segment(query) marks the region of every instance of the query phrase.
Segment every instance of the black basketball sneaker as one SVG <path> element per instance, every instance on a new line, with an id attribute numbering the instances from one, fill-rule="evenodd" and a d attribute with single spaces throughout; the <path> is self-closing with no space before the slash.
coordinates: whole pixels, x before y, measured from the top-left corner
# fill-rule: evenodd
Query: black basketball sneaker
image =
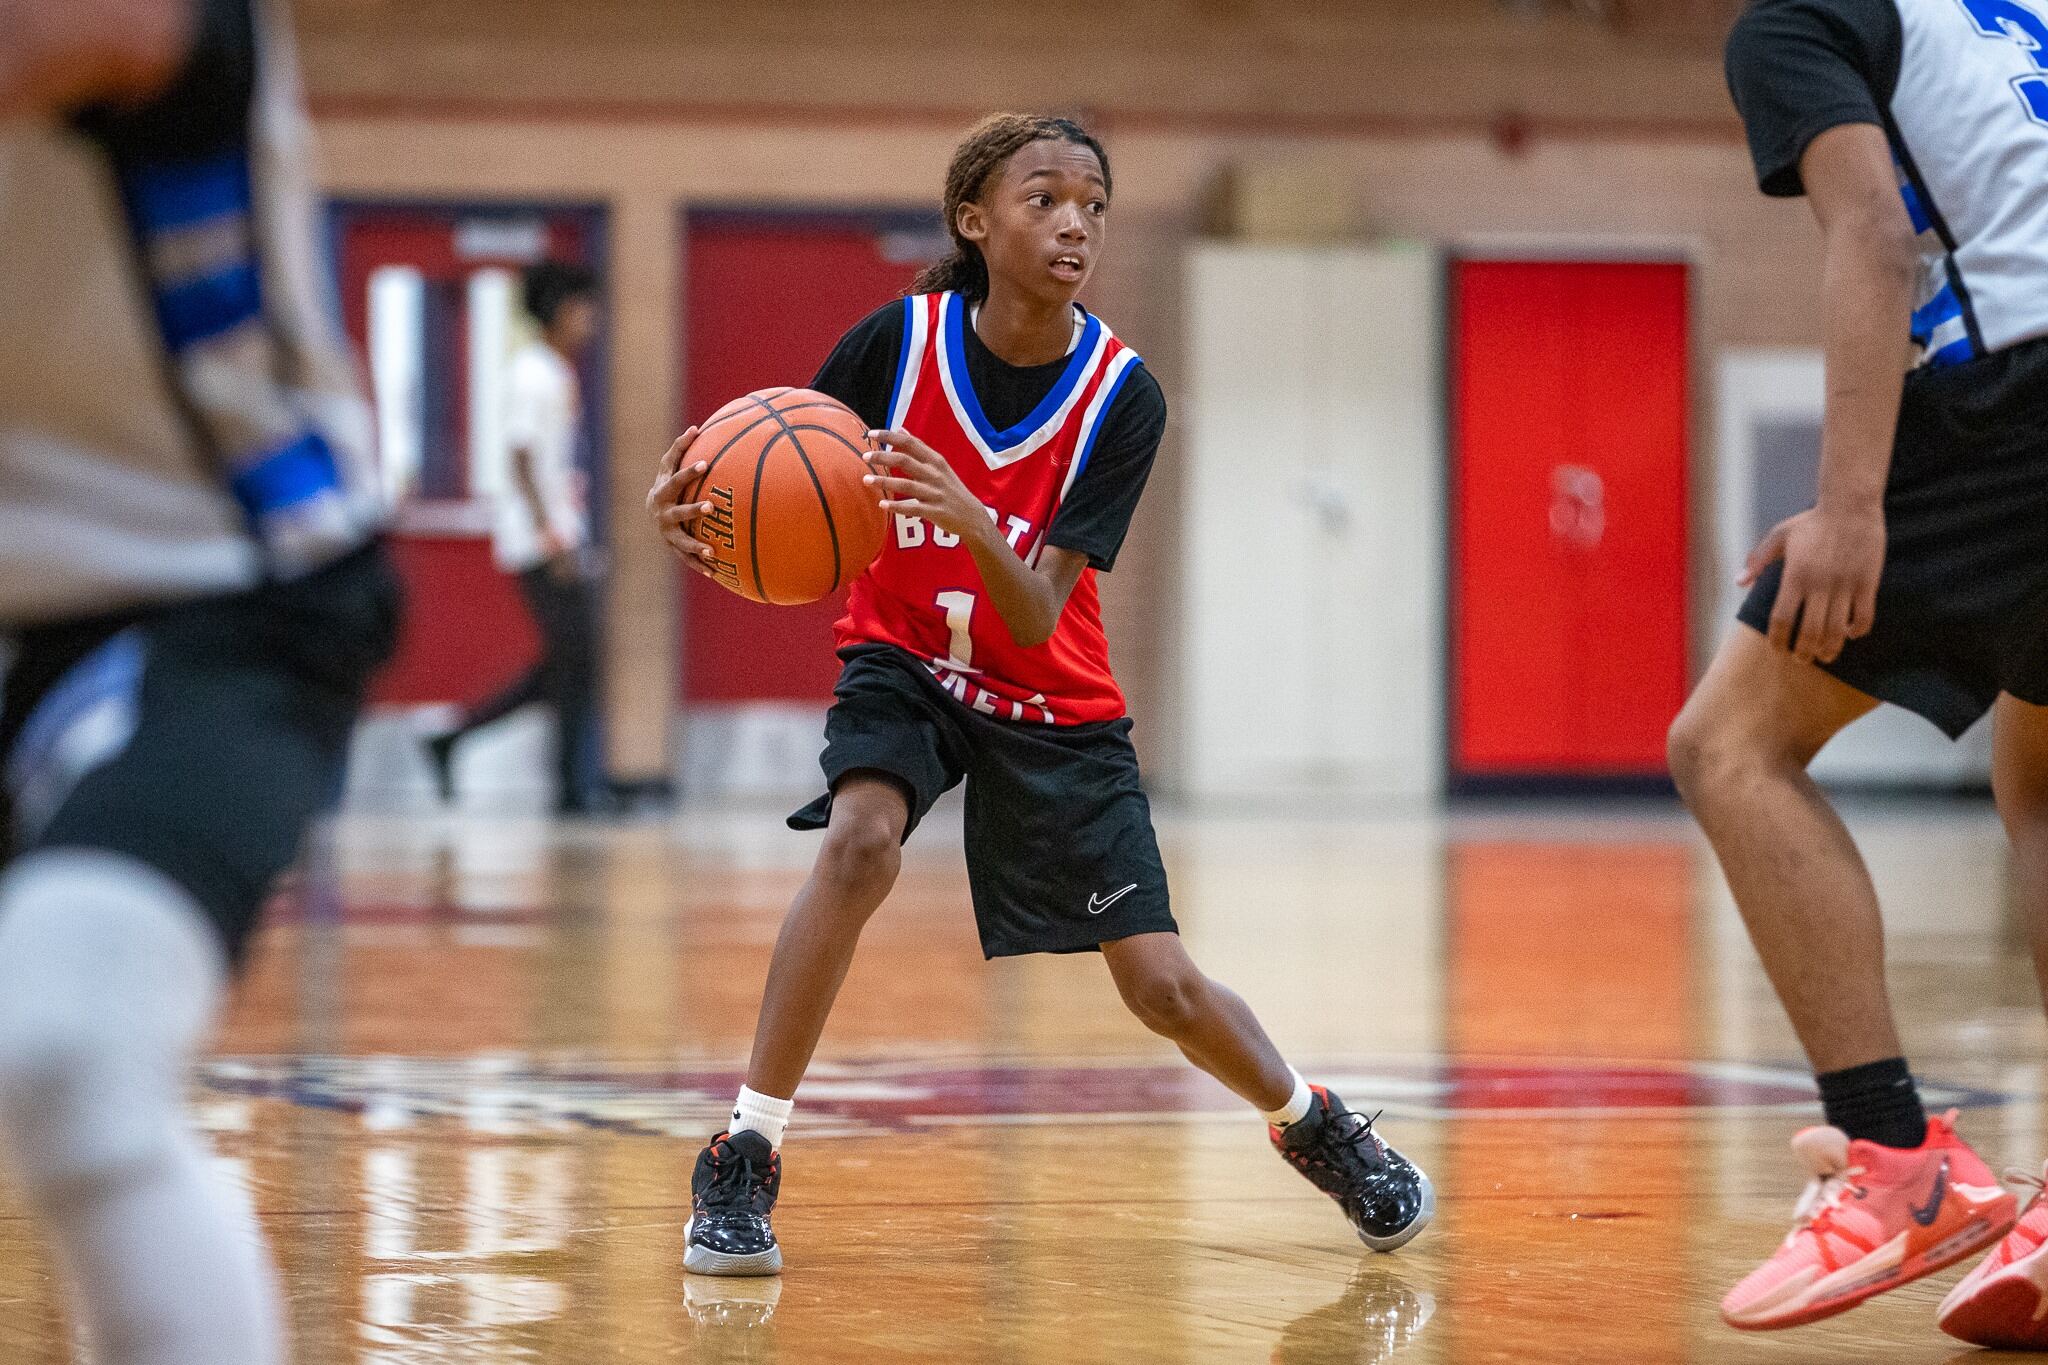
<path id="1" fill-rule="evenodd" d="M 1310 1086 L 1314 1106 L 1306 1116 L 1285 1128 L 1268 1128 L 1277 1152 L 1309 1181 L 1336 1200 L 1366 1246 L 1380 1252 L 1392 1252 L 1420 1233 L 1433 1217 L 1435 1199 L 1432 1184 L 1418 1168 L 1387 1145 L 1374 1132 L 1372 1120 L 1347 1109 L 1340 1097 L 1320 1086 Z"/>
<path id="2" fill-rule="evenodd" d="M 720 1134 L 700 1153 L 692 1177 L 693 1212 L 685 1230 L 685 1270 L 702 1275 L 758 1276 L 779 1274 L 783 1259 L 770 1222 L 779 1189 L 780 1159 L 763 1135 L 750 1131 Z"/>

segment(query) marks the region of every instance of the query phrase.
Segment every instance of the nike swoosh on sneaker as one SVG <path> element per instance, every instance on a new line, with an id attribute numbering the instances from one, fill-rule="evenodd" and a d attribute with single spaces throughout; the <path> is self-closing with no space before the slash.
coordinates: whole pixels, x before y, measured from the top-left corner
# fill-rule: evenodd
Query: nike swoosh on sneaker
<path id="1" fill-rule="evenodd" d="M 1139 884 L 1133 883 L 1113 893 L 1105 898 L 1091 894 L 1088 906 L 1089 914 L 1099 914 L 1137 888 Z"/>
<path id="2" fill-rule="evenodd" d="M 1944 1157 L 1937 1171 L 1935 1183 L 1926 1205 L 1911 1208 L 1909 1212 L 1915 1223 L 1923 1227 L 1931 1227 L 1936 1220 L 1947 1189 L 1949 1165 L 1948 1159 Z"/>

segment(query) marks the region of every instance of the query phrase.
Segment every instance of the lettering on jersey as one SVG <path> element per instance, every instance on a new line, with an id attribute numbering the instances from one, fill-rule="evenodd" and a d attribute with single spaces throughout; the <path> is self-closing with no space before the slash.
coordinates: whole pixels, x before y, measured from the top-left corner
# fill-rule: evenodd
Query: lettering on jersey
<path id="1" fill-rule="evenodd" d="M 2011 82 L 2033 122 L 2048 125 L 2048 20 L 2019 0 L 1958 0 L 1984 36 L 2014 42 L 2026 51 L 2041 74 L 2020 76 Z"/>
<path id="2" fill-rule="evenodd" d="M 721 585 L 736 590 L 740 581 L 740 569 L 735 557 L 736 546 L 734 506 L 734 493 L 731 486 L 713 486 L 708 489 L 699 488 L 695 500 L 710 503 L 710 509 L 701 516 L 696 524 L 695 538 L 721 552 L 709 564 Z"/>
<path id="3" fill-rule="evenodd" d="M 940 661 L 927 661 L 926 666 L 940 686 L 956 699 L 977 712 L 1018 722 L 1031 721 L 1048 725 L 1057 723 L 1045 695 L 1039 692 L 1023 702 L 1007 699 L 975 683 Z"/>
<path id="4" fill-rule="evenodd" d="M 961 536 L 935 527 L 928 527 L 924 518 L 915 515 L 895 514 L 895 542 L 898 549 L 907 550 L 919 548 L 927 544 L 943 549 L 957 548 L 961 543 Z M 1033 529 L 1033 522 L 1013 515 L 1006 516 L 997 509 L 985 506 L 985 510 L 992 524 L 1003 527 L 1006 542 L 1012 550 L 1022 553 L 1022 548 Z"/>

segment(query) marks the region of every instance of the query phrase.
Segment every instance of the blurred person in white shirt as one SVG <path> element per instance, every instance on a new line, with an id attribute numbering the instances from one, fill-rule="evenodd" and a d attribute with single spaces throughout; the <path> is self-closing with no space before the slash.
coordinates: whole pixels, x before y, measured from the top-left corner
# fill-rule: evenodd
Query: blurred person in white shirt
<path id="1" fill-rule="evenodd" d="M 497 499 L 493 525 L 493 557 L 500 571 L 515 575 L 542 640 L 536 663 L 505 689 L 468 711 L 456 727 L 426 740 L 426 748 L 443 800 L 454 798 L 453 754 L 464 737 L 534 702 L 548 705 L 556 716 L 557 813 L 568 815 L 601 813 L 606 803 L 597 748 L 596 602 L 584 476 L 575 459 L 583 420 L 577 364 L 599 334 L 598 279 L 588 268 L 544 260 L 524 272 L 524 305 L 539 326 L 539 335 L 512 355 L 507 376 L 506 433 L 510 449 L 509 476 Z"/>

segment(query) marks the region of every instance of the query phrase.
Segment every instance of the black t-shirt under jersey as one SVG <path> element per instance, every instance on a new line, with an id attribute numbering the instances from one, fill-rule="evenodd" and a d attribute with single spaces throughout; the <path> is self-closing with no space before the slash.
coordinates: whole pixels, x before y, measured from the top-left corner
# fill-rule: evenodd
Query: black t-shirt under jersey
<path id="1" fill-rule="evenodd" d="M 1149 476 L 1165 428 L 1167 409 L 1162 391 L 1141 363 L 1132 368 L 1104 417 L 1093 453 L 1063 501 L 1047 535 L 1047 544 L 1085 554 L 1093 568 L 1111 570 Z M 901 355 L 905 307 L 899 299 L 877 310 L 844 334 L 810 386 L 848 405 L 872 427 L 886 427 Z M 967 373 L 986 417 L 999 429 L 1011 427 L 1031 413 L 1059 379 L 1070 361 L 1066 357 L 1040 366 L 1013 366 L 996 356 L 970 326 L 965 328 Z"/>
<path id="2" fill-rule="evenodd" d="M 1903 46 L 1903 26 L 1894 0 L 1756 0 L 1736 25 L 1727 47 L 1727 82 L 1744 123 L 1760 186 L 1767 195 L 1789 197 L 1804 194 L 1799 162 L 1814 139 L 1833 128 L 1857 123 L 1890 128 L 1885 112 L 1898 85 Z"/>

